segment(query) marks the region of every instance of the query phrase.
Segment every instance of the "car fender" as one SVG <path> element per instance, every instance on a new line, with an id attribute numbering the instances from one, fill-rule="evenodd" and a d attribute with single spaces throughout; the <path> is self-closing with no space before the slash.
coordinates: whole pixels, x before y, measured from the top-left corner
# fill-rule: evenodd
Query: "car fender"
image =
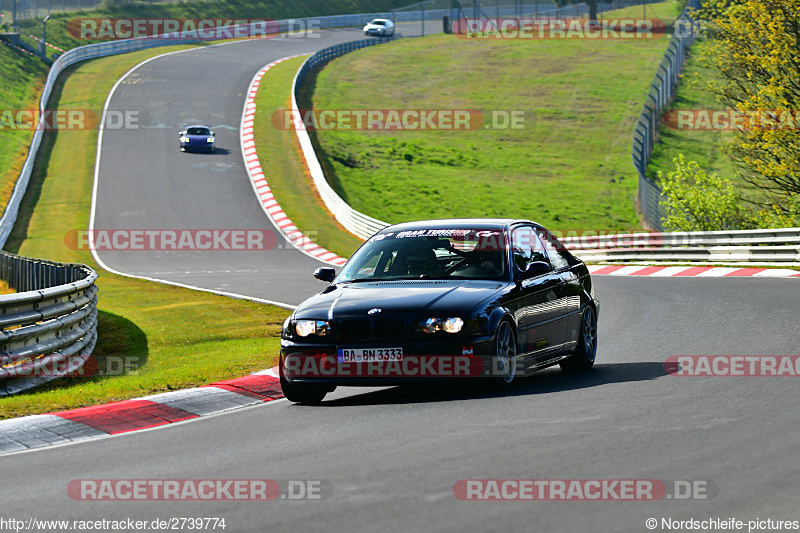
<path id="1" fill-rule="evenodd" d="M 506 318 L 510 321 L 516 334 L 517 324 L 512 313 L 506 308 L 502 306 L 498 306 L 489 311 L 488 320 L 488 334 L 494 334 L 501 321 Z"/>

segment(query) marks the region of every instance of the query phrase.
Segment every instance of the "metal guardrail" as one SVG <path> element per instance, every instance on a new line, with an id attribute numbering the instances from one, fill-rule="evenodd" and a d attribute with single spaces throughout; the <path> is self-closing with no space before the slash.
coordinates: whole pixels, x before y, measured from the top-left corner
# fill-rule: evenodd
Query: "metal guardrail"
<path id="1" fill-rule="evenodd" d="M 659 231 L 663 230 L 662 219 L 666 214 L 661 202 L 665 199 L 658 184 L 646 176 L 646 171 L 658 133 L 661 119 L 665 108 L 669 105 L 675 94 L 688 51 L 695 39 L 695 21 L 690 15 L 691 10 L 700 8 L 703 0 L 688 0 L 686 7 L 676 21 L 674 34 L 659 66 L 654 80 L 651 84 L 640 116 L 635 127 L 632 151 L 633 163 L 638 175 L 638 197 L 639 207 L 644 219 L 649 226 Z"/>
<path id="2" fill-rule="evenodd" d="M 86 265 L 65 264 L 17 256 L 0 250 L 0 278 L 17 292 L 0 296 L 0 396 L 6 396 L 27 390 L 79 370 L 91 354 L 97 341 L 97 288 L 95 284 L 98 274 Z"/>
<path id="3" fill-rule="evenodd" d="M 789 265 L 800 265 L 800 227 L 772 229 L 697 232 L 639 233 L 595 236 L 569 237 L 562 239 L 564 246 L 585 261 L 597 262 L 614 261 L 656 261 L 722 263 L 781 263 Z"/>
<path id="4" fill-rule="evenodd" d="M 364 214 L 350 207 L 345 200 L 340 197 L 328 183 L 318 159 L 308 132 L 304 129 L 294 128 L 315 186 L 326 206 L 331 212 L 339 223 L 352 233 L 362 239 L 366 239 L 389 224 Z M 293 81 L 292 90 L 292 109 L 299 109 L 297 101 L 298 90 L 310 72 L 333 59 L 354 50 L 389 42 L 389 39 L 378 38 L 360 40 L 333 46 L 319 51 L 307 58 L 298 70 Z"/>

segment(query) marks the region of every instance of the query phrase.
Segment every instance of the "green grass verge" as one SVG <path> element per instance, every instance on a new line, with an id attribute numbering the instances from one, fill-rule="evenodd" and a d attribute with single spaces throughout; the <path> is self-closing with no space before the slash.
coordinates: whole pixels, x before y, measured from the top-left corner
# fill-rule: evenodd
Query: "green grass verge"
<path id="1" fill-rule="evenodd" d="M 682 153 L 689 160 L 694 160 L 707 172 L 727 177 L 736 182 L 736 172 L 731 162 L 719 147 L 731 133 L 726 132 L 707 130 L 672 129 L 662 124 L 659 130 L 659 141 L 655 144 L 647 171 L 648 177 L 657 181 L 658 172 L 667 173 L 675 169 L 673 159 Z M 687 61 L 675 99 L 670 109 L 674 110 L 701 109 L 707 110 L 722 109 L 714 95 L 704 89 L 704 84 L 715 76 L 714 70 L 703 65 L 699 58 L 706 46 L 703 41 L 698 40 L 693 46 L 692 52 Z"/>
<path id="2" fill-rule="evenodd" d="M 322 202 L 306 169 L 294 131 L 274 127 L 271 119 L 276 110 L 291 108 L 291 89 L 294 75 L 306 57 L 300 57 L 279 64 L 270 69 L 262 79 L 256 98 L 256 114 L 254 122 L 254 139 L 265 176 L 273 193 L 284 211 L 297 227 L 316 242 L 324 242 L 327 249 L 344 257 L 349 257 L 361 241 L 338 224 Z"/>
<path id="3" fill-rule="evenodd" d="M 492 111 L 523 111 L 525 118 L 523 129 L 455 131 L 319 131 L 316 136 L 324 152 L 322 161 L 332 185 L 355 209 L 389 222 L 436 217 L 483 216 L 526 217 L 556 229 L 595 228 L 625 230 L 641 227 L 633 205 L 637 184 L 630 157 L 633 129 L 652 79 L 669 40 L 481 40 L 439 35 L 373 47 L 348 54 L 332 62 L 319 74 L 313 94 L 314 109 L 476 109 L 490 116 Z M 681 12 L 680 2 L 648 5 L 648 16 L 671 21 Z M 628 10 L 628 16 L 641 16 L 641 6 Z"/>
<path id="4" fill-rule="evenodd" d="M 25 160 L 34 131 L 30 129 L 17 129 L 15 111 L 20 110 L 37 110 L 40 91 L 46 77 L 47 67 L 42 61 L 22 54 L 0 43 L 0 212 L 7 203 Z"/>
<path id="5" fill-rule="evenodd" d="M 0 418 L 47 412 L 125 399 L 163 391 L 185 388 L 243 375 L 273 365 L 279 351 L 279 333 L 281 324 L 289 312 L 283 309 L 115 275 L 102 271 L 99 280 L 99 340 L 95 354 L 102 369 L 106 357 L 113 357 L 110 369 L 122 359 L 131 369 L 127 375 L 115 377 L 69 378 L 37 391 L 0 399 Z M 63 238 L 70 230 L 88 228 L 97 135 L 97 131 L 62 131 L 46 133 L 28 193 L 24 200 L 19 223 L 6 248 L 23 255 L 66 262 L 80 262 L 98 268 L 88 251 L 70 249 Z M 54 92 L 55 102 L 66 108 L 94 109 L 99 113 L 114 82 L 135 64 L 149 57 L 182 47 L 172 47 L 94 60 L 77 65 L 57 85 Z"/>

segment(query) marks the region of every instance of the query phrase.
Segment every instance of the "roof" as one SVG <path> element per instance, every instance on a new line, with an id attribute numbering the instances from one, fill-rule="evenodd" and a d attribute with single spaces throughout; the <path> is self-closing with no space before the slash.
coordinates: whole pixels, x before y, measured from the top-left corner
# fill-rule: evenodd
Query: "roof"
<path id="1" fill-rule="evenodd" d="M 461 228 L 478 229 L 502 229 L 516 223 L 535 223 L 528 220 L 521 219 L 501 218 L 457 218 L 453 219 L 436 219 L 407 222 L 391 225 L 381 230 L 382 232 L 389 230 L 395 231 L 400 230 L 429 229 Z"/>

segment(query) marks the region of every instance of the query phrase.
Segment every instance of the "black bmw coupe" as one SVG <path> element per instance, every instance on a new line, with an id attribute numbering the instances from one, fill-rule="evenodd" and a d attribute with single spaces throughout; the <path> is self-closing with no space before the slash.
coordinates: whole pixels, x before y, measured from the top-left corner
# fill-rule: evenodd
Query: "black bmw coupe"
<path id="1" fill-rule="evenodd" d="M 589 369 L 594 363 L 597 346 L 598 304 L 587 267 L 543 227 L 530 221 L 499 219 L 455 219 L 412 222 L 388 226 L 369 238 L 353 255 L 338 274 L 330 267 L 317 268 L 313 276 L 330 284 L 325 290 L 303 302 L 283 324 L 279 369 L 283 393 L 291 402 L 318 403 L 338 385 L 393 385 L 411 380 L 483 376 L 504 383 L 557 363 L 566 371 Z"/>

